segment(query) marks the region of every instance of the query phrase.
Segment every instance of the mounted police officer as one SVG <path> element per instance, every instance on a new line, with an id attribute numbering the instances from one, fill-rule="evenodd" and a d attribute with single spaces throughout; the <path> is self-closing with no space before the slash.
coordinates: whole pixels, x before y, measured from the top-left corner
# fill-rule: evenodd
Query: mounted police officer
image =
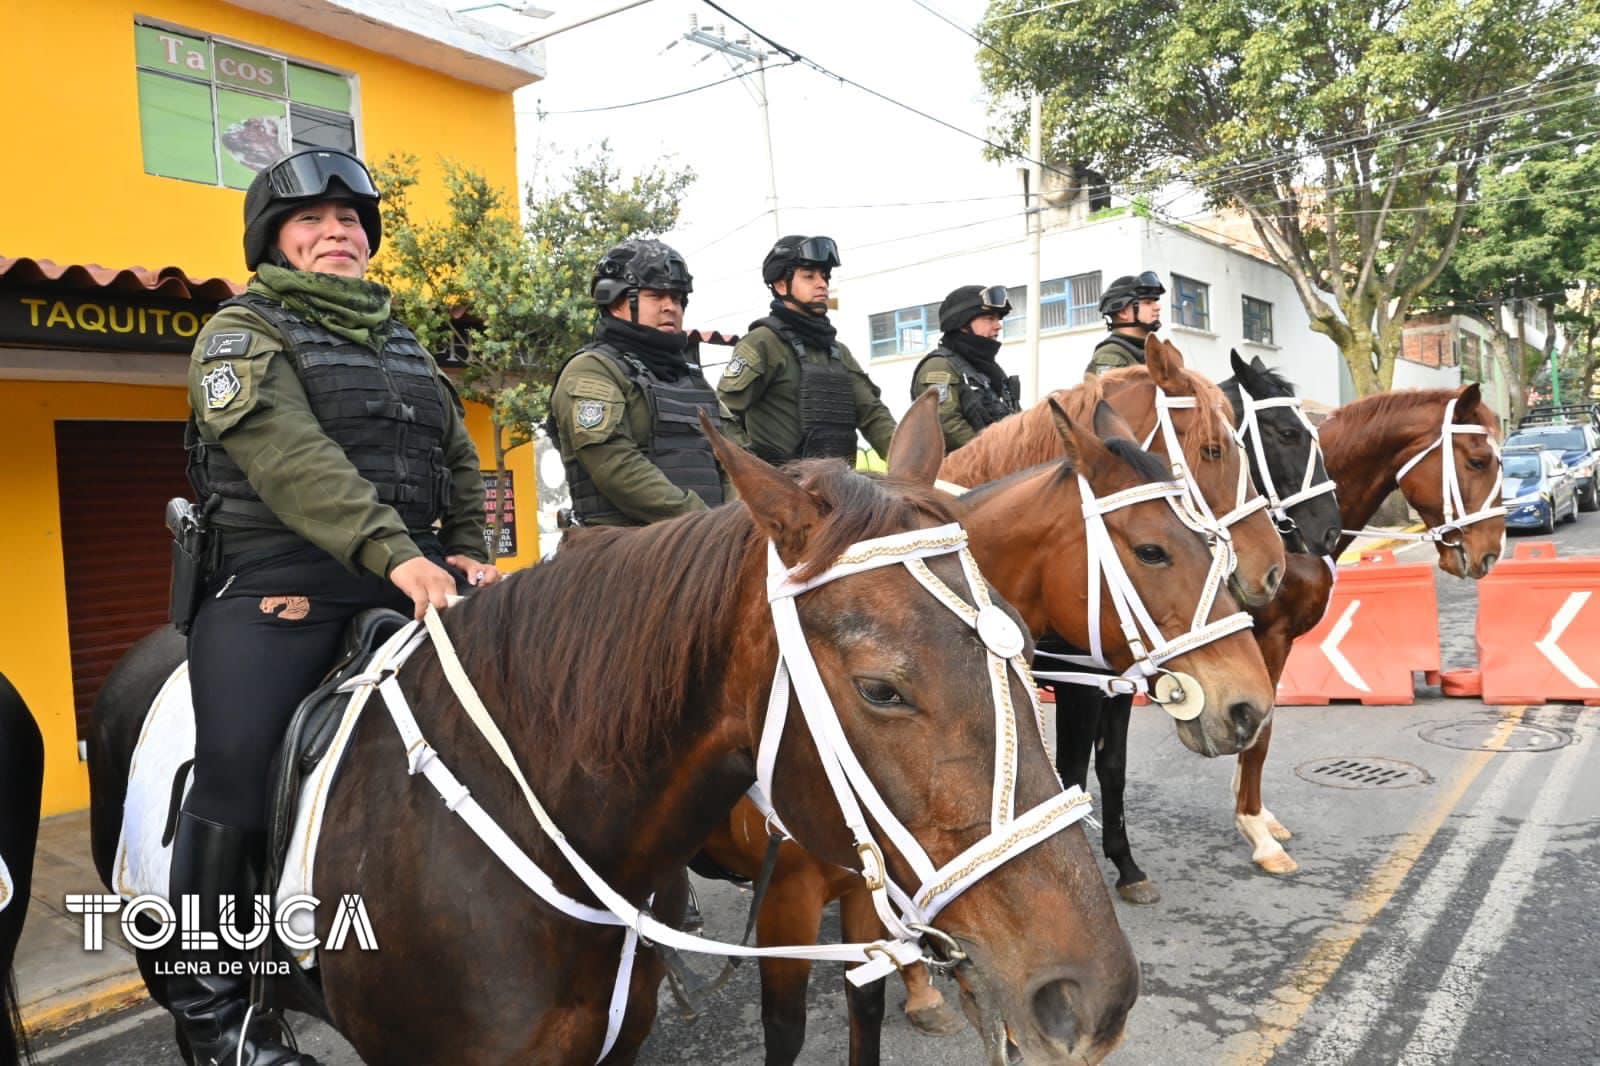
<path id="1" fill-rule="evenodd" d="M 858 427 L 881 457 L 886 457 L 896 422 L 880 399 L 880 392 L 838 338 L 826 312 L 831 271 L 841 263 L 836 246 L 830 238 L 792 235 L 781 238 L 764 259 L 762 277 L 773 297 L 770 314 L 756 321 L 741 339 L 718 385 L 718 394 L 754 453 L 775 464 L 799 458 L 835 457 L 854 462 Z"/>
<path id="2" fill-rule="evenodd" d="M 1099 303 L 1099 311 L 1106 319 L 1110 332 L 1096 347 L 1085 373 L 1086 377 L 1097 376 L 1107 370 L 1144 363 L 1145 339 L 1160 330 L 1161 298 L 1166 290 L 1155 272 L 1145 271 L 1136 276 L 1123 276 L 1116 279 L 1104 290 Z"/>
<path id="3" fill-rule="evenodd" d="M 939 323 L 943 333 L 939 346 L 921 360 L 912 374 L 911 396 L 914 401 L 930 386 L 939 389 L 939 414 L 947 453 L 960 447 L 984 428 L 1020 410 L 1020 379 L 1006 374 L 997 362 L 1003 318 L 1011 311 L 1006 287 L 969 285 L 954 289 L 939 306 Z"/>
<path id="4" fill-rule="evenodd" d="M 546 428 L 557 441 L 571 488 L 574 518 L 579 524 L 636 526 L 715 506 L 730 498 L 731 491 L 698 424 L 698 411 L 719 417 L 718 399 L 690 354 L 681 321 L 693 284 L 686 263 L 676 251 L 658 240 L 627 240 L 608 251 L 598 262 L 591 281 L 591 296 L 600 311 L 592 340 L 566 362 L 558 375 Z"/>
<path id="5" fill-rule="evenodd" d="M 196 729 L 194 777 L 176 826 L 170 888 L 173 899 L 197 894 L 204 930 L 216 932 L 220 897 L 236 897 L 245 916 L 267 824 L 268 774 L 291 713 L 337 659 L 347 621 L 362 609 L 386 605 L 418 616 L 468 585 L 488 585 L 499 577 L 484 551 L 484 484 L 455 391 L 411 332 L 391 316 L 389 291 L 362 278 L 382 235 L 378 192 L 361 160 L 341 151 L 315 149 L 294 153 L 257 174 L 244 197 L 244 260 L 255 273 L 244 295 L 227 301 L 196 338 L 189 371 L 189 474 L 220 543 L 197 611 L 189 622 L 188 660 Z M 249 977 L 222 974 L 219 951 L 190 954 L 198 972 L 169 978 L 169 1006 L 195 1062 L 277 1066 L 315 1062 L 282 1044 L 273 1025 L 249 1010 Z"/>

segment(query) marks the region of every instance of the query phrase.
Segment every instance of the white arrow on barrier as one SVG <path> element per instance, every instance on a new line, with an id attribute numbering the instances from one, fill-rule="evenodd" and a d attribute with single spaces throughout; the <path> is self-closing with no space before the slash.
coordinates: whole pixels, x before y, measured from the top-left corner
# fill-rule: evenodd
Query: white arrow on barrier
<path id="1" fill-rule="evenodd" d="M 1362 602 L 1355 598 L 1348 606 L 1320 646 L 1322 652 L 1346 684 L 1364 693 L 1372 691 L 1368 685 L 1341 651 L 1339 645 L 1353 626 L 1353 619 Z"/>
<path id="2" fill-rule="evenodd" d="M 1584 672 L 1559 645 L 1558 641 L 1583 608 L 1591 595 L 1590 591 L 1572 592 L 1552 619 L 1550 628 L 1546 635 L 1534 645 L 1566 679 L 1577 687 L 1591 689 L 1600 688 L 1600 684 Z"/>

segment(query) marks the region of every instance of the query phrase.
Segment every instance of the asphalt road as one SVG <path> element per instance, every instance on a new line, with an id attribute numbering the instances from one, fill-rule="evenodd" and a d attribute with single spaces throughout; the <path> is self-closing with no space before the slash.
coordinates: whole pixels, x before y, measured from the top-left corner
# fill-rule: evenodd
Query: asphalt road
<path id="1" fill-rule="evenodd" d="M 1600 1061 L 1600 842 L 1600 715 L 1580 707 L 1491 708 L 1425 691 L 1410 708 L 1281 708 L 1265 780 L 1266 802 L 1296 834 L 1287 846 L 1302 870 L 1281 880 L 1257 872 L 1231 822 L 1231 759 L 1206 761 L 1185 750 L 1159 711 L 1136 712 L 1131 740 L 1129 822 L 1136 853 L 1165 896 L 1153 907 L 1116 906 L 1142 965 L 1143 991 L 1112 1064 L 1457 1064 L 1536 1063 L 1540 1066 L 1589 1066 Z M 749 1064 L 763 1061 L 754 967 L 745 967 L 720 995 L 713 1010 L 693 1021 L 678 1017 L 664 994 L 661 1021 L 639 1060 L 645 1063 Z M 177 1063 L 166 1015 L 148 1006 L 91 1020 L 44 1043 L 38 1061 L 66 1066 Z M 897 1013 L 904 994 L 891 979 L 884 1062 L 949 1065 L 982 1061 L 971 1030 L 941 1039 L 920 1035 Z M 812 981 L 805 1064 L 842 1063 L 847 1048 L 840 966 L 818 966 Z M 1470 584 L 1438 575 L 1444 666 L 1472 665 L 1475 592 Z M 1337 789 L 1302 776 L 1311 762 L 1330 757 L 1397 760 L 1414 781 L 1394 788 Z M 743 926 L 745 895 L 728 885 L 699 883 L 710 934 L 733 938 Z M 326 1026 L 301 1023 L 303 1047 L 334 1066 L 360 1062 Z M 1563 552 L 1600 553 L 1600 515 L 1588 515 L 1557 534 Z M 831 915 L 823 935 L 838 937 Z"/>

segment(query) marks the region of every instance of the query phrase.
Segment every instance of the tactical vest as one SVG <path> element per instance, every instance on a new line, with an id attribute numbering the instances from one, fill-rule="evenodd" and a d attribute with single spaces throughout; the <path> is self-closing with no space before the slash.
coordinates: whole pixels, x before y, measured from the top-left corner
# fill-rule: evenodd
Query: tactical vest
<path id="1" fill-rule="evenodd" d="M 452 475 L 445 462 L 443 445 L 449 419 L 433 365 L 413 333 L 399 322 L 392 322 L 381 353 L 340 336 L 253 292 L 223 303 L 222 307 L 244 306 L 274 327 L 285 343 L 284 355 L 300 380 L 323 432 L 339 445 L 360 475 L 375 487 L 379 501 L 393 507 L 410 531 L 426 530 L 446 512 L 452 496 Z M 216 518 L 220 525 L 256 529 L 283 528 L 283 524 L 261 499 L 223 447 L 201 440 L 192 416 L 188 431 L 189 478 L 200 499 L 221 496 Z"/>
<path id="2" fill-rule="evenodd" d="M 719 400 L 695 366 L 684 378 L 670 383 L 654 375 L 646 364 L 609 342 L 596 340 L 583 347 L 579 352 L 597 352 L 609 358 L 645 397 L 651 417 L 650 442 L 646 450 L 651 460 L 675 487 L 694 492 L 710 508 L 724 503 L 721 477 L 710 442 L 701 432 L 698 416 L 702 409 L 715 421 L 719 418 Z M 600 492 L 581 463 L 574 459 L 564 460 L 576 518 L 583 524 L 630 524 L 635 522 Z"/>
<path id="3" fill-rule="evenodd" d="M 1003 391 L 996 389 L 989 377 L 974 367 L 969 360 L 947 348 L 939 347 L 919 361 L 911 379 L 915 382 L 925 363 L 934 357 L 944 357 L 959 374 L 957 398 L 961 415 L 976 430 L 980 430 L 1020 410 L 1020 380 L 1015 375 L 1006 379 Z M 916 390 L 914 386 L 912 399 L 916 400 Z"/>
<path id="4" fill-rule="evenodd" d="M 1145 346 L 1143 341 L 1136 341 L 1122 334 L 1112 332 L 1096 346 L 1096 354 L 1102 348 L 1109 344 L 1119 347 L 1131 362 L 1123 365 L 1145 365 Z"/>
<path id="5" fill-rule="evenodd" d="M 756 453 L 770 462 L 782 462 L 800 458 L 839 458 L 854 463 L 857 451 L 857 420 L 853 377 L 844 365 L 838 343 L 830 346 L 828 363 L 815 364 L 803 358 L 806 347 L 800 335 L 788 325 L 775 317 L 767 317 L 755 323 L 773 329 L 793 351 L 800 370 L 799 403 L 802 442 L 794 455 L 766 454 L 774 451 L 768 447 L 754 447 Z"/>

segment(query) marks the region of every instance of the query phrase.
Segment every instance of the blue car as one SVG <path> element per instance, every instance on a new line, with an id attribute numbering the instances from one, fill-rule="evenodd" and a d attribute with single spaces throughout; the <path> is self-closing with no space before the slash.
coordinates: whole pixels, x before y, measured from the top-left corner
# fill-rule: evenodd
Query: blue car
<path id="1" fill-rule="evenodd" d="M 1503 500 L 1508 512 L 1506 518 L 1506 528 L 1536 529 L 1553 534 L 1557 520 L 1576 520 L 1579 512 L 1578 493 L 1574 479 L 1558 451 L 1550 450 L 1508 448 L 1503 455 Z"/>
<path id="2" fill-rule="evenodd" d="M 1505 440 L 1504 447 L 1508 450 L 1522 448 L 1558 451 L 1571 473 L 1578 493 L 1580 509 L 1584 511 L 1600 510 L 1600 405 L 1570 405 L 1561 407 L 1536 407 L 1523 419 L 1517 432 Z"/>

